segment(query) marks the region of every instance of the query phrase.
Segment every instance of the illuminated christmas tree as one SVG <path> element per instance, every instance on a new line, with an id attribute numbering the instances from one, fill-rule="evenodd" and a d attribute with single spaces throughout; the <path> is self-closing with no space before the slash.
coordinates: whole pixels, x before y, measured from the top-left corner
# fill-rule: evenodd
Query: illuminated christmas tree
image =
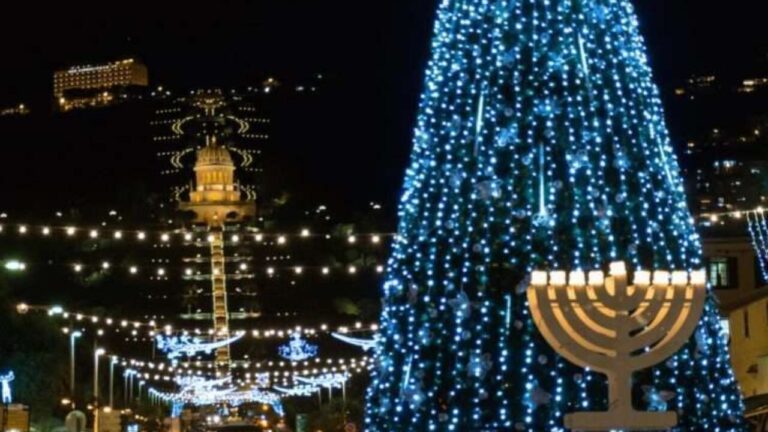
<path id="1" fill-rule="evenodd" d="M 525 297 L 526 277 L 534 269 L 591 270 L 621 259 L 632 269 L 701 269 L 701 245 L 688 210 L 676 156 L 670 143 L 657 87 L 653 82 L 637 20 L 629 0 L 442 0 L 438 11 L 430 61 L 399 213 L 400 223 L 385 285 L 378 360 L 367 402 L 366 431 L 561 431 L 565 412 L 606 409 L 607 392 L 604 377 L 576 367 L 557 357 L 538 333 L 530 317 Z M 652 370 L 635 375 L 635 405 L 640 409 L 678 411 L 681 431 L 742 431 L 742 404 L 714 303 L 710 301 L 695 336 L 679 354 Z"/>

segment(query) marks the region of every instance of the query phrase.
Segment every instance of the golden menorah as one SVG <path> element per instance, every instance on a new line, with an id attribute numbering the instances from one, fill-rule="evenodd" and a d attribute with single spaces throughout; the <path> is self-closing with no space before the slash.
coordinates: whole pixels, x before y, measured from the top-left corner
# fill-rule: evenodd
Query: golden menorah
<path id="1" fill-rule="evenodd" d="M 632 401 L 632 373 L 658 365 L 677 352 L 692 335 L 703 312 L 706 296 L 706 275 L 704 271 L 678 271 L 634 272 L 634 284 L 629 287 L 625 263 L 618 262 L 611 264 L 608 278 L 602 271 L 572 271 L 533 272 L 527 294 L 530 308 L 536 325 L 547 342 L 561 355 L 572 363 L 607 375 L 609 389 L 608 412 L 579 412 L 565 415 L 564 424 L 567 429 L 587 431 L 630 430 L 640 431 L 668 429 L 677 425 L 677 414 L 673 412 L 648 412 L 635 410 Z"/>

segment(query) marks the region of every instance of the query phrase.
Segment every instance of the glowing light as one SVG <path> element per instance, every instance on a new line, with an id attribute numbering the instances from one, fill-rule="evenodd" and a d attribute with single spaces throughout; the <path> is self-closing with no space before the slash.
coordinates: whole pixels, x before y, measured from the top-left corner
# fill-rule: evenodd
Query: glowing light
<path id="1" fill-rule="evenodd" d="M 26 269 L 26 264 L 20 261 L 16 260 L 10 260 L 6 262 L 4 266 L 6 270 L 13 271 L 22 271 Z"/>
<path id="2" fill-rule="evenodd" d="M 305 360 L 316 356 L 318 352 L 318 348 L 317 345 L 309 344 L 306 340 L 302 339 L 300 333 L 295 333 L 291 336 L 291 340 L 285 345 L 280 346 L 278 350 L 280 356 L 288 360 L 296 362 Z"/>

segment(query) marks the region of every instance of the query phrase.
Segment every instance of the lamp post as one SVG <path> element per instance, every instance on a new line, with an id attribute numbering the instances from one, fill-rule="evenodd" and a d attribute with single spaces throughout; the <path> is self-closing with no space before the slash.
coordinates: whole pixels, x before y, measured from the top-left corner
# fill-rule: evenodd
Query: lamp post
<path id="1" fill-rule="evenodd" d="M 109 407 L 111 408 L 113 407 L 114 391 L 114 370 L 115 366 L 118 362 L 117 357 L 113 356 L 112 355 L 110 363 L 110 368 L 109 391 Z"/>
<path id="2" fill-rule="evenodd" d="M 104 354 L 105 354 L 105 350 L 102 348 L 96 348 L 94 351 L 94 386 L 93 390 L 94 396 L 94 415 L 93 432 L 99 432 L 99 381 L 99 357 Z"/>
<path id="3" fill-rule="evenodd" d="M 137 406 L 140 404 L 142 392 L 142 388 L 146 383 L 146 381 L 142 380 L 138 382 L 138 389 Z"/>
<path id="4" fill-rule="evenodd" d="M 73 331 L 70 335 L 70 388 L 71 406 L 74 411 L 76 406 L 75 387 L 75 345 L 76 339 L 83 335 L 80 331 Z"/>

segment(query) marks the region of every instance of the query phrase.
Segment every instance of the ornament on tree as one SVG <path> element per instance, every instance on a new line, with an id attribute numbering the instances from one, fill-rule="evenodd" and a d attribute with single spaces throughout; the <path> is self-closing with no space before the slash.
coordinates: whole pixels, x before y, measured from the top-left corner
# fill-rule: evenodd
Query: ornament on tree
<path id="1" fill-rule="evenodd" d="M 527 405 L 532 409 L 536 409 L 540 406 L 545 405 L 549 405 L 552 399 L 552 395 L 540 387 L 538 385 L 534 384 L 529 392 L 526 397 Z"/>
<path id="2" fill-rule="evenodd" d="M 467 364 L 468 374 L 471 376 L 483 380 L 492 367 L 493 363 L 489 354 L 484 354 L 472 353 L 468 365 Z"/>
<path id="3" fill-rule="evenodd" d="M 668 410 L 668 402 L 676 397 L 676 393 L 671 391 L 665 390 L 658 391 L 652 386 L 643 386 L 642 389 L 644 393 L 643 399 L 648 405 L 648 411 L 664 412 Z"/>

